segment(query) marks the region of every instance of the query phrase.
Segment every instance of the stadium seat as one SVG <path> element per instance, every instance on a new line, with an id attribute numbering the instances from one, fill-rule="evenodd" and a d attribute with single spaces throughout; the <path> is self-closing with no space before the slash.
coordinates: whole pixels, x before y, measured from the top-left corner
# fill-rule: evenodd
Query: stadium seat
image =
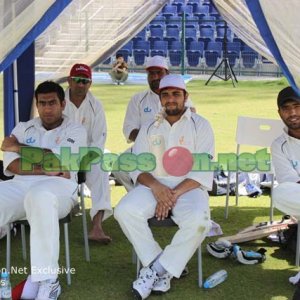
<path id="1" fill-rule="evenodd" d="M 194 8 L 193 15 L 199 17 L 197 18 L 202 18 L 208 16 L 209 14 L 209 7 L 207 6 L 196 6 L 196 8 Z"/>
<path id="2" fill-rule="evenodd" d="M 214 40 L 212 38 L 208 37 L 199 37 L 198 40 L 199 42 L 203 42 L 204 44 L 204 48 L 206 51 L 207 47 L 207 46 L 209 42 L 213 42 Z"/>
<path id="3" fill-rule="evenodd" d="M 254 50 L 250 51 L 246 50 L 242 50 L 241 52 L 241 56 L 244 68 L 254 68 L 256 66 L 258 55 Z"/>
<path id="4" fill-rule="evenodd" d="M 197 37 L 197 30 L 192 28 L 187 28 L 185 31 L 185 41 L 187 46 L 186 47 L 188 48 L 190 43 L 197 40 L 196 35 Z"/>
<path id="5" fill-rule="evenodd" d="M 215 67 L 217 64 L 219 58 L 221 58 L 222 48 L 222 43 L 220 42 L 209 42 L 207 46 L 207 50 L 204 53 L 205 60 L 208 67 Z"/>
<path id="6" fill-rule="evenodd" d="M 180 31 L 182 27 L 182 22 L 180 18 L 181 17 L 175 16 L 171 16 L 166 22 L 166 29 L 171 28 L 178 28 Z"/>
<path id="7" fill-rule="evenodd" d="M 170 36 L 171 37 L 165 37 L 162 39 L 168 43 L 168 50 L 172 49 L 171 48 L 171 44 L 176 41 L 179 41 L 179 38 L 178 37 L 174 37 Z"/>
<path id="8" fill-rule="evenodd" d="M 199 31 L 200 35 L 200 37 L 207 37 L 211 38 L 212 41 L 214 38 L 214 29 L 205 27 L 203 28 L 202 26 Z"/>
<path id="9" fill-rule="evenodd" d="M 199 26 L 205 27 L 204 26 L 212 28 L 215 28 L 215 25 L 216 21 L 215 23 L 216 18 L 214 17 L 208 16 L 204 16 L 199 19 Z"/>
<path id="10" fill-rule="evenodd" d="M 154 42 L 157 41 L 161 41 L 164 39 L 161 37 L 149 37 L 148 40 L 150 43 L 150 49 L 154 49 Z"/>
<path id="11" fill-rule="evenodd" d="M 198 26 L 198 22 L 197 18 L 196 18 L 193 16 L 188 16 L 187 15 L 186 20 L 185 28 L 192 28 L 197 30 Z"/>
<path id="12" fill-rule="evenodd" d="M 186 16 L 193 16 L 193 6 L 187 5 L 182 5 L 180 8 L 180 10 L 178 14 L 180 16 L 182 16 L 183 12 L 184 12 Z"/>
<path id="13" fill-rule="evenodd" d="M 171 18 L 169 17 L 173 16 L 177 15 L 177 6 L 171 5 L 167 5 L 163 7 L 162 11 L 162 15 L 167 18 Z"/>
<path id="14" fill-rule="evenodd" d="M 161 28 L 150 28 L 150 36 L 153 37 L 160 37 L 162 38 L 164 34 L 164 30 Z"/>
<path id="15" fill-rule="evenodd" d="M 168 43 L 165 41 L 154 41 L 153 49 L 151 49 L 151 56 L 159 55 L 162 56 L 166 57 L 167 55 Z"/>
<path id="16" fill-rule="evenodd" d="M 189 50 L 187 50 L 187 58 L 189 66 L 195 67 L 198 66 L 200 58 L 203 57 L 204 45 L 204 43 L 202 42 L 196 42 L 194 41 L 190 43 Z"/>
<path id="17" fill-rule="evenodd" d="M 133 50 L 134 61 L 136 65 L 144 65 L 145 61 L 145 57 L 148 56 L 149 56 L 150 48 L 150 42 L 148 41 L 139 41 L 136 46 Z"/>

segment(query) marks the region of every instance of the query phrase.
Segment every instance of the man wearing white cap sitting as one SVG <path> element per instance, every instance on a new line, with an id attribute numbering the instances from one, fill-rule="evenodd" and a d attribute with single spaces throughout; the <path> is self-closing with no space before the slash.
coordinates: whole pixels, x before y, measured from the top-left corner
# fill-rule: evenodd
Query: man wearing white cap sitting
<path id="1" fill-rule="evenodd" d="M 159 85 L 160 81 L 165 75 L 169 74 L 169 68 L 165 57 L 156 55 L 158 56 L 150 57 L 146 63 L 147 78 L 150 89 L 138 93 L 133 96 L 128 104 L 123 126 L 123 133 L 129 144 L 135 141 L 140 129 L 142 125 L 146 124 L 155 119 L 155 116 L 160 112 L 161 108 L 159 97 Z M 133 184 L 128 173 L 124 172 L 115 172 L 113 173 L 117 180 L 123 184 L 127 191 L 129 191 L 133 188 Z M 189 101 L 189 106 L 191 106 L 191 101 Z"/>
<path id="2" fill-rule="evenodd" d="M 184 81 L 180 75 L 167 75 L 161 79 L 159 87 L 160 102 L 165 111 L 165 117 L 146 125 L 142 126 L 133 148 L 134 154 L 149 153 L 156 154 L 156 168 L 151 172 L 145 172 L 137 170 L 131 173 L 132 180 L 136 183 L 136 187 L 126 195 L 122 199 L 116 208 L 114 214 L 124 233 L 132 244 L 138 256 L 144 267 L 140 271 L 139 278 L 133 282 L 132 289 L 137 299 L 145 299 L 153 292 L 160 293 L 167 292 L 170 288 L 170 282 L 173 276 L 179 278 L 186 265 L 207 234 L 211 224 L 207 190 L 212 188 L 213 172 L 203 171 L 191 171 L 191 167 L 184 173 L 175 175 L 169 171 L 167 167 L 175 167 L 170 163 L 158 164 L 158 151 L 154 151 L 155 145 L 166 145 L 160 150 L 166 154 L 172 147 L 177 147 L 191 153 L 204 153 L 210 160 L 214 154 L 214 138 L 212 128 L 207 120 L 187 109 L 185 105 L 188 95 Z M 165 218 L 170 214 L 179 228 L 169 245 L 163 250 L 155 240 L 149 227 L 147 220 L 155 216 L 160 220 Z M 180 169 L 185 169 L 185 164 Z"/>

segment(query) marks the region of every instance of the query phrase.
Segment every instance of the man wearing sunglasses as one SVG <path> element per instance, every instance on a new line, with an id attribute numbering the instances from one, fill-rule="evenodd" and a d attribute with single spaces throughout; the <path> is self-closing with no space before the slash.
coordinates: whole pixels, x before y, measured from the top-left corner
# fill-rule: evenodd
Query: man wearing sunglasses
<path id="1" fill-rule="evenodd" d="M 104 147 L 106 139 L 107 131 L 106 120 L 103 108 L 101 102 L 95 98 L 89 90 L 92 83 L 92 75 L 91 68 L 84 64 L 80 63 L 75 65 L 71 68 L 68 80 L 69 87 L 66 90 L 66 106 L 64 112 L 72 120 L 81 124 L 86 128 L 88 135 L 88 147 L 96 147 L 104 151 Z M 91 165 L 91 171 L 86 172 L 86 186 L 91 190 L 92 206 L 90 212 L 92 223 L 92 228 L 89 234 L 89 239 L 95 241 L 105 244 L 111 243 L 111 239 L 104 231 L 102 227 L 102 222 L 112 214 L 112 209 L 110 200 L 109 173 L 102 171 L 100 163 Z"/>

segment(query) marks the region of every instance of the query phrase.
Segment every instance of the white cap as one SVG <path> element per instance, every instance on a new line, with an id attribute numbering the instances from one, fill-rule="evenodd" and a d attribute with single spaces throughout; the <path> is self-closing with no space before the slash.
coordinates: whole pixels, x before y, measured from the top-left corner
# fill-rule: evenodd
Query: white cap
<path id="1" fill-rule="evenodd" d="M 168 65 L 165 57 L 157 55 L 149 58 L 146 63 L 146 71 L 148 68 L 155 67 L 160 68 L 168 70 Z"/>
<path id="2" fill-rule="evenodd" d="M 183 77 L 180 75 L 174 74 L 170 74 L 165 76 L 160 80 L 159 88 L 160 92 L 162 89 L 169 88 L 176 88 L 187 91 L 186 90 L 186 86 Z"/>

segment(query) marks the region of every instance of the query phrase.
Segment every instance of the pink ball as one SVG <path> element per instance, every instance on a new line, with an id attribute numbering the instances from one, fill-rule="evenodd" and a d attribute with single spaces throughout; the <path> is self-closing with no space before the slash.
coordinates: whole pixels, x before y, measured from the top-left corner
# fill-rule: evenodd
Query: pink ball
<path id="1" fill-rule="evenodd" d="M 163 166 L 165 170 L 169 175 L 174 176 L 183 176 L 190 172 L 193 166 L 193 157 L 190 151 L 187 149 L 183 147 L 176 146 L 169 149 L 164 153 L 162 163 L 163 161 Z"/>

